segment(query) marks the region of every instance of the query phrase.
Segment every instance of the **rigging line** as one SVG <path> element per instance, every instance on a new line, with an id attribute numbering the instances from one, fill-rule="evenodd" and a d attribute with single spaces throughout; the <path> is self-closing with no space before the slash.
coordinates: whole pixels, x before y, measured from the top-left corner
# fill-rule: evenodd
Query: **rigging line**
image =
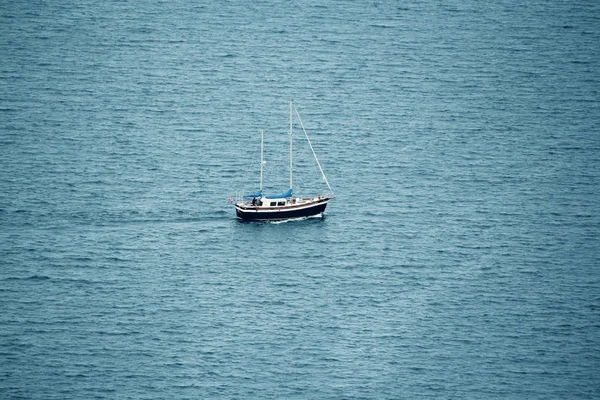
<path id="1" fill-rule="evenodd" d="M 303 131 L 314 156 L 318 166 L 327 185 L 332 195 L 334 193 L 328 181 L 322 168 L 309 138 L 305 129 L 302 121 L 296 107 L 294 106 L 295 111 L 302 128 Z"/>
<path id="2" fill-rule="evenodd" d="M 264 159 L 264 130 L 261 130 L 261 152 L 260 171 L 260 185 L 259 189 L 262 190 L 263 186 L 263 171 L 265 162 Z"/>

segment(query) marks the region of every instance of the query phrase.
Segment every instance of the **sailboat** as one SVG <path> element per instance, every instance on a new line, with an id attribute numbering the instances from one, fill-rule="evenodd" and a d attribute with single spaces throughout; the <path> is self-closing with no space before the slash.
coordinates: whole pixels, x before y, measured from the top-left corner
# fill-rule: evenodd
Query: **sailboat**
<path id="1" fill-rule="evenodd" d="M 267 196 L 262 193 L 264 160 L 264 130 L 261 134 L 260 186 L 258 191 L 251 194 L 243 195 L 240 200 L 233 201 L 236 211 L 237 218 L 243 221 L 275 221 L 323 215 L 327 205 L 335 196 L 322 168 L 297 110 L 290 100 L 290 128 L 289 132 L 290 140 L 290 174 L 289 189 L 283 194 Z M 293 112 L 294 110 L 324 180 L 329 190 L 329 194 L 313 197 L 293 197 L 293 190 Z"/>

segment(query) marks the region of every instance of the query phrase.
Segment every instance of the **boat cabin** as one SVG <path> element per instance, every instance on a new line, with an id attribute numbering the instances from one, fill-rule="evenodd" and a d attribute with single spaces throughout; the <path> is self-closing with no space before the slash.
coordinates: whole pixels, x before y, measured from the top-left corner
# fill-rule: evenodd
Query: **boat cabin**
<path id="1" fill-rule="evenodd" d="M 258 207 L 280 207 L 292 204 L 292 201 L 285 198 L 274 198 L 260 197 L 256 197 L 250 201 L 245 203 L 246 205 Z"/>
<path id="2" fill-rule="evenodd" d="M 263 206 L 273 207 L 284 206 L 288 204 L 289 204 L 286 198 L 274 199 L 266 198 L 262 201 L 263 205 L 262 203 Z"/>
<path id="3" fill-rule="evenodd" d="M 322 198 L 320 194 L 318 197 L 300 198 L 279 198 L 257 197 L 253 198 L 252 200 L 241 203 L 246 206 L 259 207 L 282 207 L 296 205 L 300 205 L 318 201 Z"/>

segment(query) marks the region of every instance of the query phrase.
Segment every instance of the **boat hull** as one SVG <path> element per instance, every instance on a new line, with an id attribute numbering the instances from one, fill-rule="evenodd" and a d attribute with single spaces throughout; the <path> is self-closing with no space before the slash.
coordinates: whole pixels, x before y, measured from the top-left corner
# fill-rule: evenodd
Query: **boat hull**
<path id="1" fill-rule="evenodd" d="M 275 221 L 314 216 L 323 213 L 326 208 L 328 199 L 322 199 L 318 201 L 307 205 L 301 206 L 275 207 L 244 207 L 236 206 L 236 213 L 238 218 L 243 221 Z"/>

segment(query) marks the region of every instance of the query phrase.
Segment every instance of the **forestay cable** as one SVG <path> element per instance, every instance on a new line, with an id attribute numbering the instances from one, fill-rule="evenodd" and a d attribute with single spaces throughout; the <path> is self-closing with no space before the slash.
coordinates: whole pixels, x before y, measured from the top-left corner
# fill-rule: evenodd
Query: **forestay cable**
<path id="1" fill-rule="evenodd" d="M 327 185 L 332 195 L 334 194 L 334 193 L 326 177 L 316 154 L 309 138 L 305 129 L 302 121 L 296 107 L 294 106 L 295 111 L 302 128 L 308 143 L 311 149 L 316 161 L 319 168 L 322 174 L 323 178 Z"/>

